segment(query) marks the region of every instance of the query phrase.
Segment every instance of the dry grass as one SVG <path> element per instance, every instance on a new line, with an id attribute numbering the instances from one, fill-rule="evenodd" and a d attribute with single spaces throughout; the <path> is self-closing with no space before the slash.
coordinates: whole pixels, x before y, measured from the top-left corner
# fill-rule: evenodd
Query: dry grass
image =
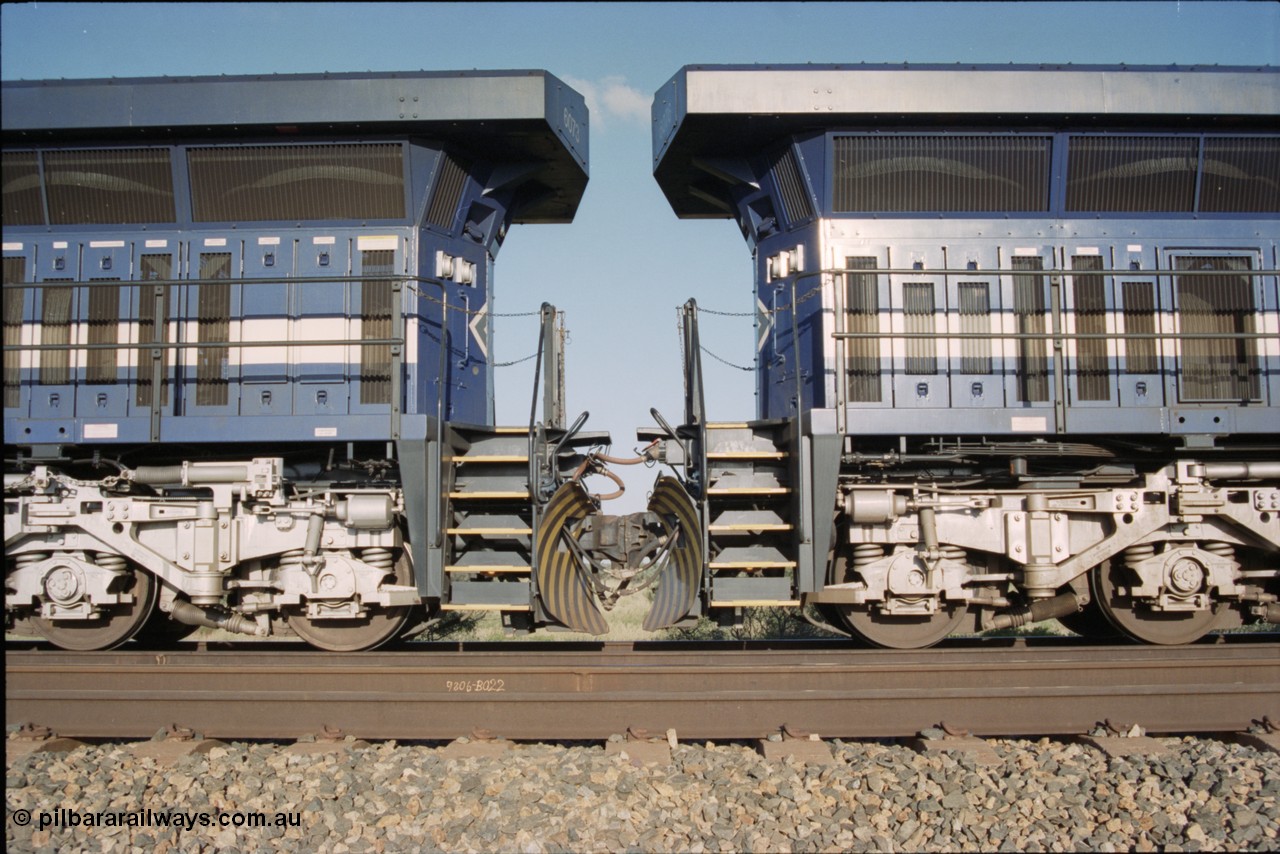
<path id="1" fill-rule="evenodd" d="M 586 641 L 634 641 L 654 639 L 658 636 L 643 630 L 642 625 L 650 605 L 649 597 L 642 595 L 622 597 L 613 609 L 603 613 L 611 631 L 604 635 L 597 636 L 571 631 L 540 630 L 530 634 L 509 634 L 503 627 L 500 615 L 494 612 L 449 619 L 422 637 L 426 640 L 471 640 L 482 641 L 525 640 L 551 642 Z"/>

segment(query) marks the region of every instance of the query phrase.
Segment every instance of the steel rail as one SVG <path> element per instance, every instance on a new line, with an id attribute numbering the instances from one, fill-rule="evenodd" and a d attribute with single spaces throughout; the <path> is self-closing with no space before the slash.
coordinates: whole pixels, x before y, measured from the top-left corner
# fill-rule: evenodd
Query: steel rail
<path id="1" fill-rule="evenodd" d="M 6 720 L 41 724 L 69 737 L 146 737 L 172 722 L 221 738 L 295 738 L 333 725 L 362 738 L 449 739 L 484 727 L 499 736 L 522 739 L 601 739 L 633 726 L 661 732 L 673 727 L 682 738 L 757 738 L 785 726 L 833 737 L 905 737 L 942 722 L 983 735 L 1083 734 L 1104 719 L 1167 733 L 1242 731 L 1265 716 L 1280 718 L 1280 656 L 1274 643 L 1229 642 L 1178 647 L 1047 645 L 986 642 L 913 652 L 830 648 L 650 648 L 622 643 L 572 650 L 475 651 L 430 645 L 390 652 L 355 653 L 202 651 L 75 653 L 47 650 L 6 651 Z"/>

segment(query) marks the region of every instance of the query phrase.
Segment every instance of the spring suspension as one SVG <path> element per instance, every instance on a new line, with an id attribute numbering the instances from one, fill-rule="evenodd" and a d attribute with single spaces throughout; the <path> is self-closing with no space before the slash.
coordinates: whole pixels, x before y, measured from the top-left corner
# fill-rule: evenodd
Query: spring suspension
<path id="1" fill-rule="evenodd" d="M 392 554 L 389 549 L 381 547 L 372 547 L 364 549 L 359 555 L 362 561 L 376 568 L 387 572 L 391 572 L 394 564 Z"/>
<path id="2" fill-rule="evenodd" d="M 1202 544 L 1202 549 L 1226 560 L 1235 560 L 1235 549 L 1233 545 L 1222 542 L 1207 542 Z"/>
<path id="3" fill-rule="evenodd" d="M 94 560 L 99 567 L 114 573 L 123 573 L 127 571 L 127 561 L 123 556 L 112 553 L 100 553 L 95 553 Z"/>
<path id="4" fill-rule="evenodd" d="M 21 570 L 45 560 L 51 557 L 51 554 L 46 552 L 29 552 L 15 556 L 14 560 L 17 570 Z"/>
<path id="5" fill-rule="evenodd" d="M 1138 544 L 1127 548 L 1124 553 L 1125 564 L 1130 568 L 1135 568 L 1144 561 L 1155 556 L 1156 550 L 1154 544 Z"/>
<path id="6" fill-rule="evenodd" d="M 279 560 L 279 571 L 300 569 L 310 578 L 310 589 L 312 594 L 316 594 L 318 590 L 318 583 L 319 567 L 314 560 L 314 556 L 308 563 L 308 555 L 305 549 L 294 549 L 281 553 Z"/>
<path id="7" fill-rule="evenodd" d="M 944 545 L 939 547 L 942 559 L 963 563 L 967 561 L 967 552 L 961 547 L 950 545 Z"/>
<path id="8" fill-rule="evenodd" d="M 859 544 L 854 546 L 852 563 L 855 568 L 865 566 L 875 562 L 884 556 L 885 550 L 883 546 L 879 544 Z"/>

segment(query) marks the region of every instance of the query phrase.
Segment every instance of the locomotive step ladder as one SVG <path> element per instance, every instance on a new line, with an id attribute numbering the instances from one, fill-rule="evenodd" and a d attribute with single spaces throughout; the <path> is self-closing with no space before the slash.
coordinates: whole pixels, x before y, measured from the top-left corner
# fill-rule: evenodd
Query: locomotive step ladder
<path id="1" fill-rule="evenodd" d="M 765 422 L 711 422 L 706 429 L 706 481 L 705 499 L 709 548 L 710 606 L 714 608 L 793 606 L 800 604 L 795 595 L 796 541 L 793 459 L 784 424 Z"/>
<path id="2" fill-rule="evenodd" d="M 531 561 L 534 530 L 529 488 L 529 430 L 524 427 L 454 427 L 450 451 L 444 455 L 447 545 L 445 571 L 450 597 L 442 609 L 448 611 L 532 611 Z"/>

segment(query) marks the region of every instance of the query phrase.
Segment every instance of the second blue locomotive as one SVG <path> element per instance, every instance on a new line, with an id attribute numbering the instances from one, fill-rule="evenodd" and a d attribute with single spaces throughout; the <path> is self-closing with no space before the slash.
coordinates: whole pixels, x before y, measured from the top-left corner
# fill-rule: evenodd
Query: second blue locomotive
<path id="1" fill-rule="evenodd" d="M 671 433 L 706 534 L 701 602 L 729 619 L 752 605 L 814 606 L 829 626 L 889 647 L 925 646 L 951 633 L 1059 617 L 1085 633 L 1122 632 L 1149 643 L 1184 643 L 1244 619 L 1276 620 L 1280 539 L 1280 304 L 1276 278 L 1280 245 L 1280 78 L 1275 69 L 811 65 L 800 67 L 688 66 L 657 93 L 653 108 L 654 175 L 679 217 L 733 219 L 753 254 L 755 273 L 757 422 L 711 423 L 703 399 L 695 304 L 686 307 L 686 426 Z"/>

